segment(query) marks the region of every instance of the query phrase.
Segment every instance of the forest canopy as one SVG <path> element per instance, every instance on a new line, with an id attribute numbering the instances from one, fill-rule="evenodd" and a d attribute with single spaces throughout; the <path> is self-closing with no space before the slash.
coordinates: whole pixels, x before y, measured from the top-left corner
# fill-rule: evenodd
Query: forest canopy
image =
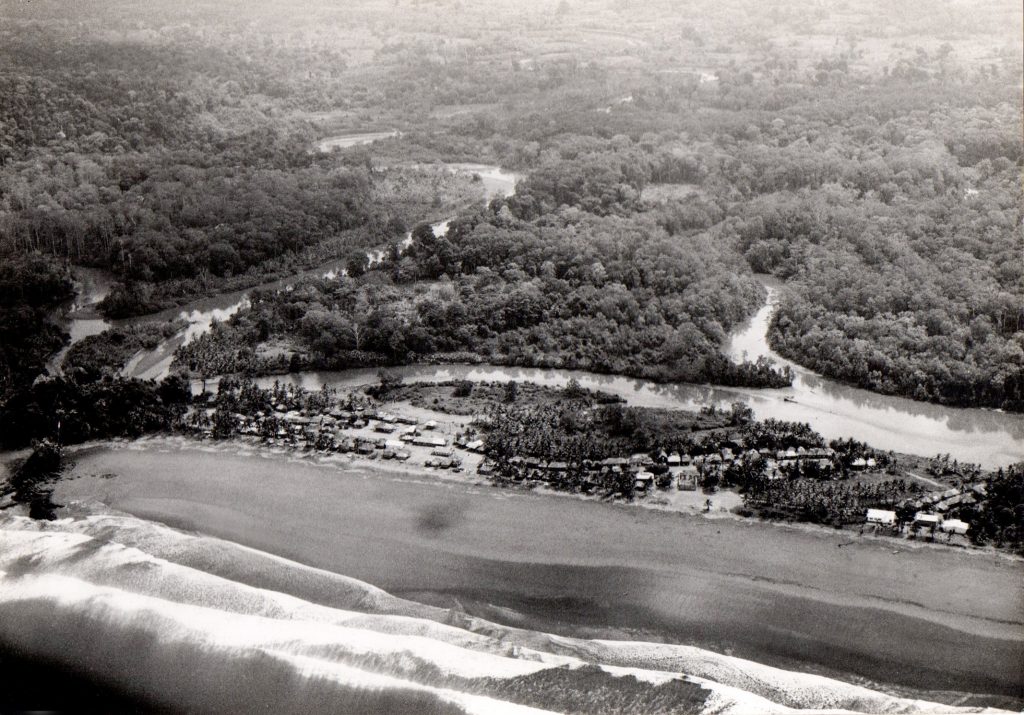
<path id="1" fill-rule="evenodd" d="M 110 316 L 144 314 L 203 295 L 250 287 L 332 261 L 349 266 L 349 281 L 311 280 L 282 293 L 262 292 L 235 322 L 182 351 L 180 365 L 201 372 L 403 362 L 426 357 L 572 366 L 665 379 L 768 385 L 786 382 L 766 365 L 735 366 L 722 357 L 723 340 L 764 299 L 758 273 L 784 281 L 769 339 L 779 353 L 824 374 L 877 391 L 951 404 L 1021 410 L 1024 397 L 1024 283 L 1021 234 L 1021 8 L 1013 2 L 990 3 L 983 14 L 960 2 L 935 2 L 927 12 L 873 0 L 858 0 L 838 8 L 809 0 L 778 5 L 700 1 L 684 14 L 669 0 L 651 0 L 639 14 L 626 2 L 583 0 L 558 7 L 510 0 L 390 4 L 308 2 L 299 14 L 287 3 L 201 3 L 185 10 L 149 0 L 129 6 L 103 1 L 80 5 L 40 0 L 5 7 L 0 40 L 0 250 L 11 256 L 43 255 L 111 271 L 118 281 L 101 307 Z M 521 177 L 515 194 L 483 206 L 470 177 L 439 168 L 439 161 L 493 163 Z M 316 143 L 325 137 L 368 131 L 384 136 L 373 144 L 321 152 Z M 417 223 L 455 217 L 446 236 L 417 228 L 407 249 L 399 242 Z M 11 314 L 10 321 L 47 319 L 66 296 L 56 286 L 47 311 Z M 43 327 L 32 352 L 59 347 L 58 329 Z M 380 247 L 388 260 L 375 267 L 361 257 Z"/>

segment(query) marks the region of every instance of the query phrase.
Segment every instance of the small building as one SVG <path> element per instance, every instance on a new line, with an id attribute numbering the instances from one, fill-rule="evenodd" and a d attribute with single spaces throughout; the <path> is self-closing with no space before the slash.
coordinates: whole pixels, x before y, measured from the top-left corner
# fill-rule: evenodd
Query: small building
<path id="1" fill-rule="evenodd" d="M 699 477 L 698 469 L 692 465 L 687 465 L 671 470 L 676 480 L 677 489 L 687 491 L 695 491 L 697 488 Z"/>
<path id="2" fill-rule="evenodd" d="M 424 429 L 429 430 L 433 430 L 437 428 L 437 422 L 434 420 L 429 420 L 423 425 Z"/>
<path id="3" fill-rule="evenodd" d="M 634 476 L 634 488 L 638 491 L 648 491 L 653 483 L 654 475 L 646 471 L 638 471 Z"/>
<path id="4" fill-rule="evenodd" d="M 432 455 L 440 457 L 450 458 L 453 456 L 453 452 L 451 448 L 445 447 L 435 447 L 431 452 Z"/>
<path id="5" fill-rule="evenodd" d="M 868 509 L 866 515 L 866 521 L 870 524 L 877 524 L 887 526 L 895 526 L 897 518 L 895 511 L 879 509 Z"/>
<path id="6" fill-rule="evenodd" d="M 859 457 L 851 462 L 850 467 L 855 470 L 862 470 L 867 468 L 868 464 L 866 459 L 862 457 Z"/>
<path id="7" fill-rule="evenodd" d="M 917 512 L 914 517 L 913 524 L 916 527 L 931 528 L 937 528 L 941 520 L 940 516 L 933 513 Z"/>
<path id="8" fill-rule="evenodd" d="M 465 447 L 468 451 L 477 452 L 482 452 L 484 445 L 484 440 L 477 439 L 466 443 Z"/>
<path id="9" fill-rule="evenodd" d="M 969 531 L 970 525 L 967 523 L 959 519 L 950 519 L 942 521 L 940 528 L 943 532 L 964 535 Z"/>
<path id="10" fill-rule="evenodd" d="M 446 446 L 446 441 L 443 437 L 423 436 L 415 436 L 413 439 L 413 444 L 420 446 L 433 447 L 442 447 Z"/>
<path id="11" fill-rule="evenodd" d="M 566 462 L 558 461 L 551 461 L 547 466 L 547 470 L 555 472 L 564 472 L 568 470 L 568 465 Z"/>
<path id="12" fill-rule="evenodd" d="M 673 452 L 667 456 L 667 463 L 671 466 L 676 466 L 680 465 L 681 461 L 681 455 L 677 452 Z"/>

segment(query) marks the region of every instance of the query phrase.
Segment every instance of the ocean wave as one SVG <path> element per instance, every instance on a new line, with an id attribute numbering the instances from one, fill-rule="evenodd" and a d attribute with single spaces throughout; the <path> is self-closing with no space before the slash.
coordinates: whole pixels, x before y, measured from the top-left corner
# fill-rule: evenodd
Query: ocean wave
<path id="1" fill-rule="evenodd" d="M 82 673 L 158 707 L 187 711 L 364 712 L 677 712 L 730 713 L 815 711 L 900 713 L 981 711 L 898 697 L 820 676 L 791 672 L 688 646 L 570 638 L 502 626 L 456 612 L 406 601 L 360 581 L 307 566 L 223 540 L 183 532 L 126 515 L 98 514 L 43 523 L 12 514 L 0 518 L 0 642 L 23 653 Z"/>

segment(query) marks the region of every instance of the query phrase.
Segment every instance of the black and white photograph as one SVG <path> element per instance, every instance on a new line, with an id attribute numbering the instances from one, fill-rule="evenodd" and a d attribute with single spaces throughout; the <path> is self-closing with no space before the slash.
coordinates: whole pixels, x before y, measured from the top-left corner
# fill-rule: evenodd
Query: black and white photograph
<path id="1" fill-rule="evenodd" d="M 0 713 L 222 715 L 940 715 L 1024 713 L 1024 4 L 1019 0 L 0 0 Z"/>

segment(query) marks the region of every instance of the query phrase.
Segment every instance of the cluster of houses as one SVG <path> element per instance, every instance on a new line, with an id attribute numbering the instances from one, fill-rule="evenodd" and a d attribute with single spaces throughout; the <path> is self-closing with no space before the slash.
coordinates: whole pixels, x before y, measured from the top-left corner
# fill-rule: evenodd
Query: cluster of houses
<path id="1" fill-rule="evenodd" d="M 719 452 L 706 455 L 700 455 L 690 458 L 686 455 L 681 456 L 682 464 L 691 463 L 705 473 L 711 470 L 721 470 L 736 462 L 764 462 L 765 474 L 769 479 L 781 479 L 786 476 L 786 472 L 796 465 L 814 465 L 824 475 L 833 472 L 836 455 L 835 450 L 829 447 L 815 448 L 800 447 L 783 450 L 758 449 L 754 448 L 743 451 L 735 452 L 730 448 L 723 448 Z M 874 460 L 857 459 L 865 464 L 857 469 L 875 467 Z M 670 464 L 672 456 L 679 456 L 674 453 L 669 456 Z"/>
<path id="2" fill-rule="evenodd" d="M 674 481 L 680 489 L 697 489 L 698 469 L 688 456 L 685 466 L 677 453 L 659 460 L 647 454 L 635 454 L 630 457 L 615 457 L 602 460 L 586 460 L 580 465 L 584 482 L 596 487 L 609 475 L 631 475 L 636 491 L 647 492 L 656 482 L 667 489 Z M 570 463 L 563 461 L 547 461 L 532 457 L 514 456 L 505 461 L 515 481 L 535 480 L 540 481 L 556 480 L 570 471 Z M 478 469 L 478 474 L 490 476 L 497 471 L 497 465 L 490 460 L 485 460 Z"/>
<path id="3" fill-rule="evenodd" d="M 702 479 L 720 472 L 736 462 L 764 461 L 765 472 L 769 479 L 783 479 L 787 468 L 798 463 L 813 463 L 826 473 L 833 469 L 835 453 L 831 448 L 804 448 L 774 451 L 753 449 L 735 452 L 727 447 L 715 452 L 696 455 L 660 452 L 654 455 L 640 453 L 625 457 L 614 457 L 596 461 L 584 460 L 581 466 L 584 480 L 598 484 L 607 476 L 627 474 L 633 477 L 635 491 L 646 492 L 656 485 L 662 488 L 669 488 L 674 484 L 678 490 L 696 490 Z M 529 480 L 551 481 L 571 468 L 565 461 L 548 461 L 531 457 L 514 456 L 505 461 L 516 481 Z M 486 460 L 478 470 L 480 474 L 489 475 L 495 473 L 497 466 Z"/>
<path id="4" fill-rule="evenodd" d="M 954 488 L 931 494 L 916 500 L 907 500 L 897 505 L 902 509 L 914 509 L 914 515 L 909 525 L 912 530 L 927 530 L 932 532 L 939 531 L 950 534 L 966 535 L 971 527 L 968 523 L 958 518 L 952 518 L 947 516 L 955 507 L 970 506 L 976 503 L 978 499 L 986 496 L 986 488 L 984 484 L 977 484 L 968 488 L 960 489 Z M 866 523 L 895 528 L 900 526 L 896 510 L 868 509 L 865 517 Z"/>
<path id="5" fill-rule="evenodd" d="M 969 524 L 959 519 L 954 518 L 946 519 L 940 514 L 923 511 L 917 511 L 909 525 L 912 530 L 922 529 L 932 531 L 940 531 L 951 534 L 965 535 L 969 530 Z M 868 509 L 865 516 L 866 523 L 896 529 L 901 528 L 896 511 L 881 509 Z"/>
<path id="6" fill-rule="evenodd" d="M 205 435 L 248 436 L 270 445 L 344 453 L 355 453 L 364 458 L 408 461 L 416 454 L 426 467 L 462 471 L 464 456 L 455 450 L 483 454 L 484 442 L 480 439 L 459 436 L 452 442 L 439 432 L 437 423 L 431 419 L 421 423 L 415 418 L 378 409 L 371 403 L 313 410 L 291 409 L 272 399 L 269 408 L 248 414 L 232 413 L 227 420 L 212 407 L 196 407 L 190 421 L 192 428 Z M 832 448 L 748 449 L 735 445 L 703 454 L 692 454 L 662 451 L 573 464 L 519 455 L 501 461 L 502 472 L 516 480 L 557 481 L 570 471 L 585 484 L 599 486 L 612 478 L 618 481 L 630 479 L 636 492 L 645 493 L 656 487 L 664 489 L 697 490 L 706 479 L 736 464 L 758 464 L 769 479 L 782 479 L 792 474 L 796 466 L 814 465 L 822 476 L 834 473 L 837 463 L 836 453 Z M 480 463 L 478 473 L 485 476 L 494 474 L 500 466 L 491 455 Z M 861 457 L 852 462 L 852 469 L 869 469 L 875 466 L 873 459 Z"/>
<path id="7" fill-rule="evenodd" d="M 422 423 L 410 417 L 357 407 L 352 409 L 335 408 L 320 414 L 307 414 L 300 411 L 277 409 L 257 412 L 251 415 L 236 413 L 231 415 L 232 430 L 236 434 L 260 439 L 269 445 L 343 453 L 355 453 L 364 458 L 406 461 L 413 456 L 411 446 L 430 450 L 424 466 L 446 469 L 461 470 L 462 461 L 455 453 L 446 437 L 439 432 L 437 422 L 430 420 Z M 197 410 L 191 421 L 192 428 L 206 436 L 212 436 L 215 431 L 215 408 Z M 459 438 L 455 445 L 471 451 L 482 451 L 482 440 L 467 441 Z M 361 430 L 362 434 L 351 435 L 348 430 Z"/>

